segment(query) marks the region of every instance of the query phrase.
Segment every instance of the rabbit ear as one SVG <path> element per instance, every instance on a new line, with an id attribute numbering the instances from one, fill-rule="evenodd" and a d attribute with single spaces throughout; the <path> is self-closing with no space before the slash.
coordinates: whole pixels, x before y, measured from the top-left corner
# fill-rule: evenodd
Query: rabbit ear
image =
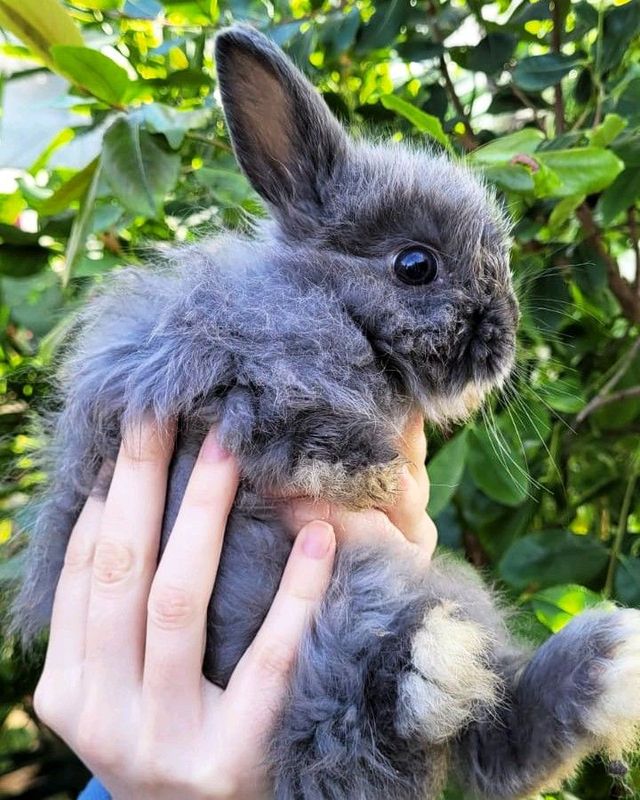
<path id="1" fill-rule="evenodd" d="M 239 25 L 222 31 L 216 38 L 216 61 L 218 78 L 225 115 L 238 162 L 259 194 L 282 214 L 301 211 L 308 215 L 318 211 L 327 185 L 347 143 L 347 136 L 316 90 L 274 43 L 250 27 Z"/>

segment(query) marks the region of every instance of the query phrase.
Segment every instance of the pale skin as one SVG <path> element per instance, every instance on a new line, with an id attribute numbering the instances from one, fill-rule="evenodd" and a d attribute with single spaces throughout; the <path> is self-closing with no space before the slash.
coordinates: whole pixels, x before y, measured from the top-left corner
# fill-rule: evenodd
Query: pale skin
<path id="1" fill-rule="evenodd" d="M 307 622 L 322 598 L 331 574 L 337 542 L 395 539 L 406 543 L 427 564 L 436 543 L 435 527 L 425 512 L 429 489 L 424 463 L 427 448 L 420 419 L 414 418 L 406 430 L 402 447 L 407 458 L 397 502 L 387 509 L 358 512 L 298 500 L 283 507 L 284 521 L 296 539 L 277 594 L 256 638 L 239 663 L 224 691 L 206 680 L 201 673 L 207 605 L 216 576 L 226 521 L 239 483 L 236 461 L 221 449 L 212 430 L 201 449 L 167 548 L 158 565 L 157 557 L 173 435 L 147 422 L 124 436 L 107 499 L 89 498 L 73 531 L 56 595 L 46 662 L 34 698 L 37 714 L 72 748 L 116 800 L 176 800 L 251 800 L 268 797 L 268 778 L 264 765 L 264 746 L 285 696 L 288 675 Z"/>

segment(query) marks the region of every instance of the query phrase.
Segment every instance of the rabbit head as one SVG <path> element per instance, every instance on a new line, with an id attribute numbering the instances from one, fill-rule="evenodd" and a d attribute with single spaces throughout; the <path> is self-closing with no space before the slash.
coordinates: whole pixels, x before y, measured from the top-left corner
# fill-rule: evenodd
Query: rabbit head
<path id="1" fill-rule="evenodd" d="M 444 155 L 398 143 L 373 143 L 350 138 L 316 90 L 275 44 L 248 26 L 235 26 L 221 32 L 216 39 L 216 61 L 222 101 L 237 160 L 254 187 L 270 208 L 273 219 L 266 230 L 290 256 L 286 261 L 299 280 L 325 287 L 365 334 L 390 375 L 395 376 L 402 390 L 434 421 L 464 417 L 479 404 L 487 390 L 503 381 L 513 365 L 518 308 L 511 282 L 508 258 L 508 225 L 492 194 L 466 167 Z"/>

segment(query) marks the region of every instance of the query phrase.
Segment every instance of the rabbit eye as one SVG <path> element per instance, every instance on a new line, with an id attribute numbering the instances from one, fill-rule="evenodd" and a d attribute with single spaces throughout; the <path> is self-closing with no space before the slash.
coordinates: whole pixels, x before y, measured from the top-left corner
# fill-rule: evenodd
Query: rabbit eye
<path id="1" fill-rule="evenodd" d="M 397 277 L 404 283 L 410 285 L 423 285 L 431 282 L 436 278 L 438 271 L 438 260 L 436 254 L 429 249 L 421 247 L 409 247 L 399 253 L 394 262 L 394 270 Z"/>

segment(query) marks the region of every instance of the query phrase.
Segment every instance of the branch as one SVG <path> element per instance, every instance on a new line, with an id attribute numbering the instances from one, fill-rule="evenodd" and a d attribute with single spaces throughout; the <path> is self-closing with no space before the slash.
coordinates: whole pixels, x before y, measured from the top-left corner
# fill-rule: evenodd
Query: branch
<path id="1" fill-rule="evenodd" d="M 192 132 L 187 132 L 184 138 L 194 141 L 231 153 L 233 152 L 232 147 L 221 139 L 215 138 L 209 138 L 204 135 Z"/>
<path id="2" fill-rule="evenodd" d="M 636 294 L 640 294 L 640 256 L 639 233 L 635 207 L 631 206 L 628 211 L 628 220 L 629 232 L 631 240 L 632 249 L 635 256 L 635 264 L 634 289 L 636 290 Z"/>
<path id="3" fill-rule="evenodd" d="M 472 150 L 478 147 L 479 143 L 473 133 L 470 116 L 465 110 L 463 105 L 456 91 L 455 86 L 451 78 L 445 54 L 443 53 L 439 58 L 439 66 L 449 98 L 457 114 L 464 124 L 466 129 L 465 133 L 461 137 L 462 143 L 466 150 Z M 429 10 L 431 17 L 431 27 L 434 41 L 438 44 L 442 44 L 445 38 L 442 33 L 437 21 L 438 10 L 434 0 L 429 0 Z"/>
<path id="4" fill-rule="evenodd" d="M 552 7 L 553 22 L 552 39 L 552 51 L 558 54 L 561 52 L 561 38 L 563 22 L 559 0 L 553 0 Z M 565 113 L 563 92 L 560 80 L 554 87 L 555 97 L 554 103 L 555 115 L 556 135 L 563 133 L 565 130 Z"/>
<path id="5" fill-rule="evenodd" d="M 577 210 L 577 215 L 587 240 L 592 243 L 598 255 L 606 265 L 607 274 L 609 287 L 619 302 L 624 315 L 631 323 L 640 324 L 640 297 L 634 290 L 633 286 L 620 275 L 617 262 L 608 251 L 603 242 L 602 233 L 596 224 L 591 210 L 587 204 L 583 204 Z"/>
<path id="6" fill-rule="evenodd" d="M 632 470 L 628 480 L 619 517 L 617 530 L 611 551 L 604 591 L 604 596 L 608 598 L 612 596 L 617 565 L 624 538 L 627 532 L 628 524 L 628 519 L 638 477 L 638 468 L 637 464 Z"/>
<path id="7" fill-rule="evenodd" d="M 546 129 L 542 120 L 540 119 L 538 109 L 529 99 L 525 93 L 518 87 L 515 84 L 511 83 L 509 87 L 514 95 L 518 98 L 523 105 L 532 111 L 533 116 L 533 120 L 539 130 L 546 134 Z"/>
<path id="8" fill-rule="evenodd" d="M 637 397 L 640 397 L 640 386 L 635 386 L 607 395 L 598 395 L 580 412 L 576 418 L 576 425 L 580 424 L 590 415 L 596 411 L 609 404 Z"/>

